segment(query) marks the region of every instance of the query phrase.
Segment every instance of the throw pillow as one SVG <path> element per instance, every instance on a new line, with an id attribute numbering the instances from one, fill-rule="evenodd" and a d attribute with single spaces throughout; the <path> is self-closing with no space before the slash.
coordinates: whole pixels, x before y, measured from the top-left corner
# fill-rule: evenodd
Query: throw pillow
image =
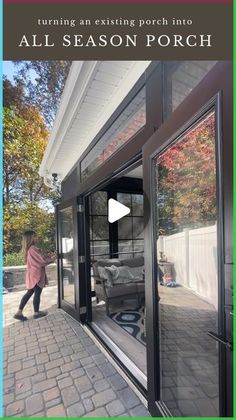
<path id="1" fill-rule="evenodd" d="M 105 268 L 108 270 L 109 270 L 112 276 L 113 280 L 113 284 L 122 284 L 129 283 L 133 281 L 133 276 L 131 272 L 130 273 L 130 268 L 126 266 L 117 266 L 119 267 L 112 265 L 114 266 L 108 267 Z"/>
<path id="2" fill-rule="evenodd" d="M 144 279 L 143 275 L 144 271 L 144 266 L 133 267 L 123 266 L 119 266 L 111 265 L 113 266 L 99 267 L 99 269 L 103 269 L 104 270 L 100 270 L 101 274 L 99 273 L 100 277 L 107 279 L 107 285 L 114 286 L 112 285 L 119 284 L 124 284 L 134 282 L 142 282 Z"/>
<path id="3" fill-rule="evenodd" d="M 114 283 L 115 278 L 116 280 L 118 276 L 118 267 L 114 265 L 110 265 L 112 266 L 107 267 L 109 266 L 105 267 L 108 272 L 109 272 L 112 277 Z"/>
<path id="4" fill-rule="evenodd" d="M 112 276 L 109 270 L 107 269 L 111 267 L 106 267 L 98 266 L 98 269 L 99 277 L 106 280 L 106 286 L 111 287 L 113 286 L 113 281 Z"/>

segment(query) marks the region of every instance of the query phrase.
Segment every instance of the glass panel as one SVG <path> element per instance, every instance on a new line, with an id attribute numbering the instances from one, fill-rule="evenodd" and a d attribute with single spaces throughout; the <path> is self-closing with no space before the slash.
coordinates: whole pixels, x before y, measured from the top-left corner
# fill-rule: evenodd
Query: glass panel
<path id="1" fill-rule="evenodd" d="M 174 68 L 172 67 L 169 72 L 167 84 L 168 88 L 167 97 L 168 104 L 167 109 L 168 114 L 172 113 L 190 93 L 200 82 L 216 63 L 216 61 L 185 61 L 178 65 Z"/>
<path id="2" fill-rule="evenodd" d="M 125 253 L 123 254 L 124 253 L 120 254 L 120 260 L 132 259 L 134 257 L 133 253 L 129 253 L 127 254 Z M 134 306 L 137 306 L 137 302 L 136 305 Z"/>
<path id="3" fill-rule="evenodd" d="M 108 210 L 107 209 L 107 192 L 103 191 L 98 191 L 91 195 L 91 200 L 92 204 L 91 209 L 91 214 L 94 215 L 107 215 Z"/>
<path id="4" fill-rule="evenodd" d="M 118 243 L 119 249 L 119 253 L 130 252 L 134 251 L 133 250 L 132 243 L 131 239 L 130 241 L 119 241 L 119 245 Z"/>
<path id="5" fill-rule="evenodd" d="M 142 240 L 135 240 L 134 242 L 133 240 L 134 250 L 136 252 L 138 252 L 143 253 L 144 251 L 144 241 Z"/>
<path id="6" fill-rule="evenodd" d="M 132 194 L 132 215 L 135 216 L 143 216 L 143 195 L 139 194 Z"/>
<path id="7" fill-rule="evenodd" d="M 146 123 L 146 99 L 145 86 L 133 99 L 111 126 L 100 139 L 93 148 L 81 162 L 81 177 L 83 181 L 97 168 L 109 158 L 118 149 L 125 143 L 131 139 Z"/>
<path id="8" fill-rule="evenodd" d="M 144 222 L 143 217 L 133 217 L 133 239 L 142 238 L 144 238 Z"/>
<path id="9" fill-rule="evenodd" d="M 126 206 L 130 208 L 131 210 L 131 194 L 125 193 L 118 193 L 117 196 L 117 201 Z"/>
<path id="10" fill-rule="evenodd" d="M 174 417 L 219 417 L 218 347 L 215 341 L 207 335 L 208 331 L 217 331 L 218 301 L 217 240 L 216 172 L 215 149 L 215 112 L 210 112 L 155 160 L 157 181 L 157 226 L 158 238 L 157 242 L 158 262 L 158 286 L 160 317 L 161 350 L 161 397 Z"/>
<path id="11" fill-rule="evenodd" d="M 74 275 L 74 251 L 73 228 L 73 210 L 71 206 L 67 208 L 60 211 L 61 231 L 61 236 L 62 258 L 62 271 L 63 293 L 63 298 L 71 304 L 75 304 L 75 290 L 74 286 L 75 282 Z"/>
<path id="12" fill-rule="evenodd" d="M 93 264 L 100 260 L 108 259 L 110 258 L 109 249 L 109 242 L 107 241 L 92 241 L 90 245 L 90 256 L 91 268 L 90 272 L 91 276 L 91 291 L 95 291 L 94 284 L 94 275 Z"/>
<path id="13" fill-rule="evenodd" d="M 136 366 L 146 375 L 146 347 L 145 312 L 145 289 L 144 266 L 143 251 L 143 239 L 134 241 L 133 234 L 133 216 L 125 217 L 111 226 L 108 221 L 107 216 L 98 216 L 93 213 L 90 217 L 93 221 L 93 231 L 90 238 L 91 254 L 91 264 L 90 268 L 91 280 L 91 290 L 92 320 L 95 325 L 109 337 L 109 341 L 115 343 L 126 356 L 131 359 Z M 131 208 L 132 204 L 132 193 L 118 193 L 114 198 L 125 205 Z M 104 236 L 101 231 L 106 225 L 109 230 L 110 236 L 109 240 L 93 240 L 96 235 Z M 140 235 L 140 226 L 144 219 L 141 217 L 135 217 L 139 222 L 135 229 L 136 235 Z M 93 202 L 92 198 L 90 204 L 90 209 Z M 100 224 L 101 219 L 104 224 Z M 134 248 L 138 252 L 134 253 Z M 95 232 L 94 226 L 97 226 Z"/>
<path id="14" fill-rule="evenodd" d="M 97 261 L 101 260 L 108 259 L 110 258 L 110 254 L 101 254 L 103 255 L 99 255 L 95 256 L 94 260 Z"/>
<path id="15" fill-rule="evenodd" d="M 92 215 L 89 219 L 89 230 L 90 240 L 94 239 L 93 238 L 93 218 Z"/>
<path id="16" fill-rule="evenodd" d="M 125 217 L 118 221 L 118 236 L 119 240 L 122 239 L 132 239 L 132 218 L 130 217 Z"/>
<path id="17" fill-rule="evenodd" d="M 93 239 L 96 240 L 109 240 L 109 225 L 107 219 L 107 217 L 99 216 L 93 216 L 93 224 L 92 231 Z"/>
<path id="18" fill-rule="evenodd" d="M 93 255 L 91 255 L 91 258 L 93 258 L 94 256 L 94 260 L 100 259 L 97 257 L 100 255 L 102 255 L 104 259 L 107 254 L 109 259 L 109 254 L 110 250 L 109 245 L 109 241 L 94 241 L 93 244 Z"/>

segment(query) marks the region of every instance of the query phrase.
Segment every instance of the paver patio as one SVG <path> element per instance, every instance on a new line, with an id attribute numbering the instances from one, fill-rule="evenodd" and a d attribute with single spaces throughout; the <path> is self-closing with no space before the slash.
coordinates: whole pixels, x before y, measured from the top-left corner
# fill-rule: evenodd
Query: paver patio
<path id="1" fill-rule="evenodd" d="M 3 401 L 5 417 L 149 417 L 150 415 L 141 401 L 126 382 L 79 324 L 63 311 L 57 308 L 57 287 L 48 287 L 43 291 L 42 300 L 42 309 L 48 309 L 48 316 L 36 321 L 32 317 L 32 302 L 28 303 L 25 315 L 29 316 L 29 320 L 23 323 L 13 320 L 13 315 L 24 292 L 12 292 L 3 296 L 3 339 L 4 351 L 3 360 L 4 392 Z"/>

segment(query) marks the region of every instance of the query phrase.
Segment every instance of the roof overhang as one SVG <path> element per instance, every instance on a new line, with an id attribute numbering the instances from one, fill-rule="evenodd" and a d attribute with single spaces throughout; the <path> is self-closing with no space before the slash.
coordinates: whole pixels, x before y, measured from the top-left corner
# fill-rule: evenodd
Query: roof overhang
<path id="1" fill-rule="evenodd" d="M 71 170 L 86 149 L 144 72 L 151 62 L 149 61 L 73 61 L 62 96 L 61 101 L 45 152 L 41 163 L 39 173 L 44 177 L 46 185 L 51 183 L 48 180 L 52 179 L 52 174 L 55 172 L 62 181 Z"/>

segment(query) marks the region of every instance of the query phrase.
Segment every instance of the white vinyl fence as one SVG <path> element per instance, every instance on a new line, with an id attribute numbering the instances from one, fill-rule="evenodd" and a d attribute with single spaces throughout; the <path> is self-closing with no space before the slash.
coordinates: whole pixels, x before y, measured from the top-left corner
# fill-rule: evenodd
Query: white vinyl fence
<path id="1" fill-rule="evenodd" d="M 217 263 L 217 230 L 216 225 L 190 230 L 186 228 L 183 232 L 167 236 L 160 236 L 157 242 L 157 246 L 158 258 L 160 255 L 160 251 L 162 251 L 170 262 L 174 263 L 175 274 L 177 284 L 184 286 L 192 290 L 217 308 L 218 294 Z"/>

